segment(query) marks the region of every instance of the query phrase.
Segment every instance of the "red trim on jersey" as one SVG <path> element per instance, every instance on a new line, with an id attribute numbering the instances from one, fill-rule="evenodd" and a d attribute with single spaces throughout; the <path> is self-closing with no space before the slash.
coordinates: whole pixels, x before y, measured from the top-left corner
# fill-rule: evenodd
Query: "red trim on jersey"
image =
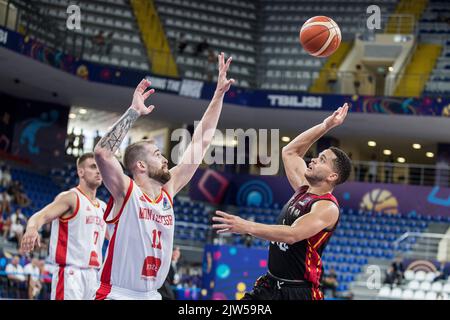
<path id="1" fill-rule="evenodd" d="M 109 224 L 113 224 L 117 223 L 124 209 L 124 208 L 128 201 L 131 195 L 133 187 L 133 181 L 134 180 L 130 179 L 130 183 L 125 197 L 122 205 L 116 217 L 109 221 L 106 220 L 112 208 L 114 200 L 112 196 L 110 198 L 108 202 L 107 209 L 105 210 L 104 217 L 105 222 Z"/>
<path id="2" fill-rule="evenodd" d="M 83 192 L 81 188 L 79 187 L 81 186 L 77 186 L 76 188 L 81 194 L 87 198 L 87 199 L 94 207 L 98 208 L 100 207 L 100 203 L 97 198 L 95 203 L 87 196 L 85 192 Z"/>
<path id="3" fill-rule="evenodd" d="M 171 197 L 168 193 L 163 187 L 162 190 L 167 196 L 170 202 L 172 207 L 173 207 L 173 201 Z"/>
<path id="4" fill-rule="evenodd" d="M 66 261 L 68 242 L 68 222 L 66 221 L 59 221 L 58 237 L 56 251 L 55 262 L 60 266 L 64 266 L 66 265 Z"/>
<path id="5" fill-rule="evenodd" d="M 58 238 L 56 251 L 55 262 L 59 265 L 58 282 L 57 282 L 55 298 L 57 300 L 64 300 L 64 268 L 66 264 L 67 251 L 68 241 L 68 221 L 59 221 Z"/>
<path id="6" fill-rule="evenodd" d="M 163 189 L 161 189 L 161 191 L 159 195 L 156 199 L 157 200 L 153 200 L 141 189 L 142 192 L 144 196 L 147 200 L 148 201 L 153 204 L 158 203 L 162 200 L 163 196 Z"/>
<path id="7" fill-rule="evenodd" d="M 65 267 L 61 266 L 59 267 L 58 276 L 58 280 L 56 288 L 55 300 L 64 300 L 64 275 Z"/>
<path id="8" fill-rule="evenodd" d="M 111 291 L 111 272 L 114 253 L 116 236 L 118 227 L 118 222 L 115 226 L 113 235 L 110 242 L 108 249 L 108 255 L 105 262 L 100 276 L 101 284 L 98 290 L 97 289 L 95 300 L 105 300 L 108 295 Z"/>
<path id="9" fill-rule="evenodd" d="M 75 191 L 75 194 L 77 198 L 76 207 L 73 214 L 66 218 L 62 218 L 62 217 L 59 218 L 60 222 L 66 222 L 74 218 L 77 214 L 79 210 L 80 204 L 80 202 L 78 194 Z"/>

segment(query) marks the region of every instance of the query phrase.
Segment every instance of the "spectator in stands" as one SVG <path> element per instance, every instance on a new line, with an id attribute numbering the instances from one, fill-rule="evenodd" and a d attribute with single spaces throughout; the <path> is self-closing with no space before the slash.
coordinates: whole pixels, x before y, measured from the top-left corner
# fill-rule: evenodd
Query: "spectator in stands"
<path id="1" fill-rule="evenodd" d="M 384 182 L 387 183 L 392 183 L 393 171 L 394 163 L 394 159 L 392 155 L 389 155 L 385 162 L 384 167 L 385 178 Z"/>
<path id="2" fill-rule="evenodd" d="M 26 284 L 26 278 L 24 274 L 24 270 L 20 264 L 20 257 L 16 254 L 12 259 L 10 263 L 6 266 L 5 270 L 9 283 L 10 294 L 12 294 L 11 298 L 26 298 L 25 294 Z"/>
<path id="3" fill-rule="evenodd" d="M 10 193 L 12 193 L 15 203 L 19 205 L 21 207 L 28 207 L 31 203 L 31 201 L 26 194 L 23 189 L 23 188 L 22 184 L 18 181 L 13 181 L 9 189 Z"/>
<path id="4" fill-rule="evenodd" d="M 41 239 L 40 255 L 43 257 L 44 257 L 47 255 L 49 246 L 51 231 L 51 224 L 49 223 L 44 225 L 43 225 L 40 231 Z"/>
<path id="5" fill-rule="evenodd" d="M 28 278 L 28 297 L 30 300 L 34 300 L 39 294 L 42 288 L 42 286 L 40 276 L 39 260 L 35 257 L 33 257 L 30 263 L 26 264 L 24 268 L 24 273 Z"/>
<path id="6" fill-rule="evenodd" d="M 244 245 L 248 248 L 252 247 L 253 243 L 253 237 L 249 234 L 245 234 L 244 236 L 243 234 L 244 241 Z"/>
<path id="7" fill-rule="evenodd" d="M 354 84 L 355 94 L 358 95 L 360 94 L 361 90 L 360 90 L 363 83 L 364 78 L 364 74 L 363 76 L 361 65 L 357 64 L 359 65 L 356 65 L 356 70 L 354 73 Z"/>
<path id="8" fill-rule="evenodd" d="M 20 208 L 17 208 L 15 212 L 11 215 L 10 220 L 11 220 L 10 233 L 9 238 L 12 240 L 16 240 L 19 248 L 21 241 L 27 222 L 27 219 L 23 213 L 22 213 Z"/>
<path id="9" fill-rule="evenodd" d="M 213 50 L 209 48 L 208 53 L 206 68 L 207 81 L 210 82 L 214 81 L 213 80 L 213 77 L 216 71 L 217 67 L 217 61 L 216 63 L 217 58 Z"/>
<path id="10" fill-rule="evenodd" d="M 1 186 L 4 188 L 8 188 L 10 185 L 12 181 L 12 178 L 11 173 L 9 167 L 7 167 L 5 166 L 2 171 L 2 175 Z"/>
<path id="11" fill-rule="evenodd" d="M 7 266 L 6 265 L 5 272 L 7 275 L 8 279 L 19 282 L 25 282 L 26 280 L 22 266 L 20 264 L 20 257 L 17 255 L 15 255 L 10 262 Z"/>
<path id="12" fill-rule="evenodd" d="M 183 33 L 182 32 L 179 36 L 178 41 L 178 52 L 179 54 L 183 54 L 184 50 L 186 49 L 187 45 L 186 35 Z"/>
<path id="13" fill-rule="evenodd" d="M 172 254 L 172 260 L 167 277 L 162 287 L 158 290 L 161 295 L 163 300 L 176 300 L 176 291 L 174 290 L 175 286 L 179 283 L 180 277 L 178 272 L 178 268 L 177 264 L 181 256 L 181 252 L 179 247 L 175 247 Z"/>
<path id="14" fill-rule="evenodd" d="M 78 156 L 80 156 L 84 153 L 84 149 L 85 137 L 83 133 L 83 129 L 81 129 L 80 134 L 77 136 L 78 140 L 78 144 L 77 148 L 78 148 L 77 152 Z"/>
<path id="15" fill-rule="evenodd" d="M 93 147 L 93 151 L 95 147 L 99 141 L 100 141 L 101 137 L 99 134 L 99 130 L 96 130 L 96 136 L 94 138 Z"/>
<path id="16" fill-rule="evenodd" d="M 104 51 L 105 43 L 105 39 L 104 32 L 101 30 L 100 29 L 95 37 L 94 36 L 93 42 L 94 46 L 93 48 L 95 53 L 102 54 Z"/>
<path id="17" fill-rule="evenodd" d="M 395 275 L 394 268 L 391 266 L 389 266 L 389 267 L 386 271 L 385 275 L 384 284 L 388 284 L 392 286 L 395 282 L 396 277 Z"/>
<path id="18" fill-rule="evenodd" d="M 446 270 L 446 261 L 441 261 L 440 266 L 438 271 L 438 275 L 434 278 L 433 282 L 440 281 L 438 280 L 443 280 L 445 281 L 448 277 L 448 270 Z"/>
<path id="19" fill-rule="evenodd" d="M 209 43 L 208 45 L 207 39 L 203 38 L 202 42 L 197 45 L 195 53 L 195 56 L 199 56 L 199 55 L 203 54 L 203 52 L 209 48 Z"/>
<path id="20" fill-rule="evenodd" d="M 377 182 L 378 180 L 377 178 L 376 180 L 377 172 L 377 162 L 376 155 L 374 154 L 372 154 L 371 159 L 369 162 L 368 178 L 368 182 Z"/>
<path id="21" fill-rule="evenodd" d="M 113 38 L 114 32 L 112 31 L 110 31 L 105 38 L 105 55 L 110 55 L 111 51 L 112 51 L 113 43 Z"/>
<path id="22" fill-rule="evenodd" d="M 328 81 L 327 79 L 329 89 L 331 93 L 337 93 L 336 90 L 337 78 L 338 74 L 337 73 L 338 71 L 336 63 L 332 63 L 327 75 L 328 77 Z"/>
<path id="23" fill-rule="evenodd" d="M 404 268 L 402 260 L 402 259 L 400 256 L 396 258 L 391 265 L 393 269 L 394 275 L 394 281 L 396 281 L 400 286 L 404 277 Z"/>
<path id="24" fill-rule="evenodd" d="M 50 300 L 51 285 L 52 279 L 52 266 L 45 263 L 45 260 L 39 260 L 38 265 L 40 270 L 41 280 L 42 287 L 41 296 L 43 300 Z"/>
<path id="25" fill-rule="evenodd" d="M 337 276 L 336 272 L 334 268 L 331 268 L 328 274 L 324 276 L 324 277 L 322 281 L 322 286 L 325 294 L 327 290 L 331 290 L 333 298 L 337 298 L 337 291 L 338 285 Z"/>
<path id="26" fill-rule="evenodd" d="M 11 204 L 12 198 L 6 191 L 2 191 L 4 192 L 0 193 L 0 214 L 3 213 L 11 213 Z"/>
<path id="27" fill-rule="evenodd" d="M 74 155 L 74 145 L 76 137 L 75 133 L 74 132 L 74 128 L 72 128 L 72 130 L 67 136 L 66 142 L 67 142 L 66 148 L 65 150 L 66 154 L 69 154 L 68 150 L 70 149 L 70 154 Z"/>

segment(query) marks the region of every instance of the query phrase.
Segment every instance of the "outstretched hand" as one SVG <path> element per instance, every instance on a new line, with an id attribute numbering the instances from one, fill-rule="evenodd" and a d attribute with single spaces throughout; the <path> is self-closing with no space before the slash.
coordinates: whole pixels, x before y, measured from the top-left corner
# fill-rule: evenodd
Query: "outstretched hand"
<path id="1" fill-rule="evenodd" d="M 239 217 L 234 215 L 228 214 L 224 212 L 220 211 L 216 211 L 216 216 L 211 219 L 217 223 L 212 225 L 213 229 L 218 229 L 216 233 L 228 233 L 226 232 L 233 233 L 244 234 L 248 233 L 248 227 L 250 222 Z"/>
<path id="2" fill-rule="evenodd" d="M 227 92 L 230 88 L 230 86 L 236 81 L 233 79 L 227 79 L 227 72 L 231 63 L 233 57 L 229 57 L 225 64 L 224 53 L 222 52 L 218 57 L 219 70 L 218 81 L 216 91 L 223 93 Z"/>
<path id="3" fill-rule="evenodd" d="M 323 122 L 327 128 L 328 129 L 330 129 L 342 124 L 345 119 L 347 115 L 348 110 L 349 106 L 346 102 L 342 107 L 340 107 L 330 116 L 326 118 Z"/>
<path id="4" fill-rule="evenodd" d="M 147 91 L 146 90 L 151 84 L 151 82 L 146 79 L 143 79 L 136 88 L 134 93 L 133 95 L 133 99 L 131 107 L 133 109 L 139 113 L 139 115 L 146 115 L 152 112 L 154 108 L 154 105 L 150 105 L 149 107 L 146 107 L 145 102 L 146 99 L 150 97 L 155 91 L 154 89 L 151 89 Z"/>

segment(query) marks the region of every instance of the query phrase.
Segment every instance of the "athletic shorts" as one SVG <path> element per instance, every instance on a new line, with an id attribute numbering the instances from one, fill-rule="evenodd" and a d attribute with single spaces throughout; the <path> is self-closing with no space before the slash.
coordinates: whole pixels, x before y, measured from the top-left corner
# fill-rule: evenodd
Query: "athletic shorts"
<path id="1" fill-rule="evenodd" d="M 94 300 L 95 296 L 95 292 L 98 282 L 98 270 L 93 268 L 83 269 L 72 266 L 61 267 L 60 266 L 55 268 L 52 279 L 51 298 L 53 300 Z"/>
<path id="2" fill-rule="evenodd" d="M 312 284 L 308 282 L 300 283 L 289 283 L 286 281 L 280 281 L 267 274 L 265 274 L 257 279 L 251 292 L 246 292 L 244 296 L 241 300 L 323 300 L 323 293 L 317 288 L 313 288 Z"/>

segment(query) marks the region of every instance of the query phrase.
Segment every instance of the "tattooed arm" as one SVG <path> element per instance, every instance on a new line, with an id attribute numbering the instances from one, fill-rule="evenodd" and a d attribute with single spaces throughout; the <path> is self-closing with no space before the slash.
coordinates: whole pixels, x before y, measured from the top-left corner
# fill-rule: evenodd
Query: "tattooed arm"
<path id="1" fill-rule="evenodd" d="M 124 114 L 109 130 L 106 134 L 97 144 L 94 149 L 95 159 L 102 176 L 104 184 L 116 201 L 119 201 L 125 197 L 129 181 L 129 178 L 125 175 L 119 162 L 114 155 L 119 148 L 122 142 L 129 130 L 137 119 L 142 115 L 147 115 L 154 109 L 153 105 L 146 107 L 144 102 L 150 95 L 154 93 L 154 89 L 144 91 L 150 86 L 150 82 L 144 79 L 137 87 L 134 93 L 132 105 Z"/>

